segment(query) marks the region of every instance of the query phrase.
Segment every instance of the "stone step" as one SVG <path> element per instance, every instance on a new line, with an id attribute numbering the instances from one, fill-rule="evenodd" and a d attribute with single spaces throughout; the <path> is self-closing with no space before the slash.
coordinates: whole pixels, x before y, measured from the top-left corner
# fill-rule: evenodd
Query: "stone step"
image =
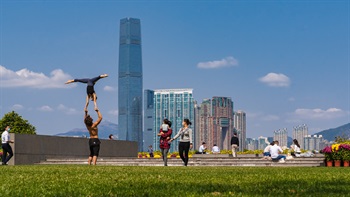
<path id="1" fill-rule="evenodd" d="M 266 160 L 261 159 L 261 157 L 251 156 L 239 157 L 233 158 L 226 155 L 206 155 L 201 157 L 198 155 L 189 159 L 189 166 L 296 166 L 324 166 L 324 157 L 320 156 L 300 158 L 295 158 L 291 160 L 288 160 L 284 163 L 280 163 L 276 161 Z M 103 158 L 99 157 L 97 161 L 98 165 L 125 166 L 163 166 L 164 164 L 162 159 L 158 158 L 135 158 L 137 157 L 129 158 Z M 38 163 L 44 165 L 87 165 L 87 158 L 75 158 L 53 157 L 54 158 L 49 158 L 45 161 Z M 183 166 L 182 160 L 178 158 L 168 158 L 168 166 Z"/>

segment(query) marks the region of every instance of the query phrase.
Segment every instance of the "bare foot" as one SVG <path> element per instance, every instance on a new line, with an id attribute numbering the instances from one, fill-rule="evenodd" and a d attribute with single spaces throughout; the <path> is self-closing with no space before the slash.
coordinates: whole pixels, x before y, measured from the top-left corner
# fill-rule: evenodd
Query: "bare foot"
<path id="1" fill-rule="evenodd" d="M 103 74 L 99 76 L 102 78 L 108 77 L 108 74 Z"/>
<path id="2" fill-rule="evenodd" d="M 65 82 L 65 84 L 69 84 L 74 82 L 74 80 L 67 80 L 69 81 Z"/>

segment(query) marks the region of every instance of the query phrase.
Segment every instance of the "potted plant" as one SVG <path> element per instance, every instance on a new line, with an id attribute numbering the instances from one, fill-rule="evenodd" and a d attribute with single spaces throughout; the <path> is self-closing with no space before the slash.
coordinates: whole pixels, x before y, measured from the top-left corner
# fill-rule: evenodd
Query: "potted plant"
<path id="1" fill-rule="evenodd" d="M 342 157 L 340 149 L 339 151 L 340 144 L 335 144 L 333 145 L 332 146 L 332 157 L 334 161 L 334 166 L 336 167 L 340 167 L 341 165 L 341 161 Z"/>
<path id="2" fill-rule="evenodd" d="M 340 147 L 342 158 L 343 162 L 343 166 L 346 167 L 350 166 L 349 165 L 350 157 L 350 145 L 348 144 L 342 144 Z"/>
<path id="3" fill-rule="evenodd" d="M 332 155 L 332 150 L 330 146 L 325 147 L 322 151 L 323 154 L 324 152 L 326 162 L 328 167 L 332 167 L 333 160 Z"/>

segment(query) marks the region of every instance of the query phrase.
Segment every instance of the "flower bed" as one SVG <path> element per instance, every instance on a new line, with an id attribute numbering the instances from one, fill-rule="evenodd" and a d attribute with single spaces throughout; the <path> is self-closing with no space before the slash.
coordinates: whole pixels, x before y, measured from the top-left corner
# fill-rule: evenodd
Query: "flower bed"
<path id="1" fill-rule="evenodd" d="M 345 143 L 339 144 L 333 144 L 332 146 L 328 146 L 323 149 L 322 152 L 325 156 L 326 161 L 331 162 L 329 161 L 334 161 L 337 163 L 341 162 L 342 161 L 344 166 L 345 166 L 344 163 L 349 163 L 350 159 L 350 144 L 346 142 Z"/>

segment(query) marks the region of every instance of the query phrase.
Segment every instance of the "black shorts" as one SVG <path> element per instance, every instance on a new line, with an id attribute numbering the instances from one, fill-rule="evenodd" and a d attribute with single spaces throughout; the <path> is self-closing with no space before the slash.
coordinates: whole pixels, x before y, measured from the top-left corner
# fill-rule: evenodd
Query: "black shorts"
<path id="1" fill-rule="evenodd" d="M 101 142 L 100 141 L 98 138 L 90 138 L 89 141 L 90 155 L 89 155 L 90 157 L 97 156 L 99 155 L 100 145 Z"/>
<path id="2" fill-rule="evenodd" d="M 94 88 L 94 86 L 87 86 L 87 95 L 91 95 L 95 93 Z"/>

